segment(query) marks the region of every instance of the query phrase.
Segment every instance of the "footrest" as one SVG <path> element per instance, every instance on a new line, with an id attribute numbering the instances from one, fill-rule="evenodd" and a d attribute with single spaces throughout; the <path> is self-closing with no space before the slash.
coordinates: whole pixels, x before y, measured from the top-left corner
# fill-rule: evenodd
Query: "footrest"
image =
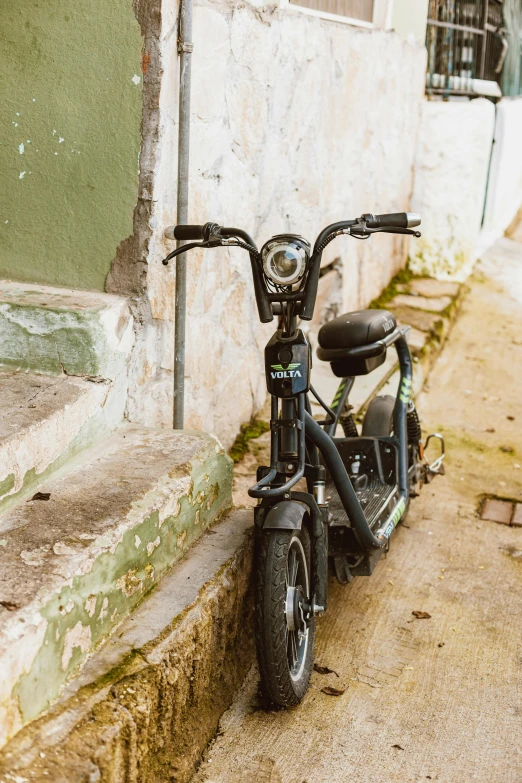
<path id="1" fill-rule="evenodd" d="M 373 478 L 365 489 L 355 493 L 358 499 L 370 527 L 374 527 L 384 514 L 390 505 L 390 502 L 396 494 L 396 487 L 381 483 L 378 478 Z"/>
<path id="2" fill-rule="evenodd" d="M 399 496 L 396 485 L 397 467 L 397 447 L 390 439 L 381 439 L 370 437 L 336 439 L 335 443 L 355 489 L 357 498 L 364 512 L 367 522 L 372 529 L 378 528 L 386 519 L 394 505 L 398 502 Z M 326 485 L 326 495 L 333 526 L 351 526 L 332 478 L 328 474 Z"/>

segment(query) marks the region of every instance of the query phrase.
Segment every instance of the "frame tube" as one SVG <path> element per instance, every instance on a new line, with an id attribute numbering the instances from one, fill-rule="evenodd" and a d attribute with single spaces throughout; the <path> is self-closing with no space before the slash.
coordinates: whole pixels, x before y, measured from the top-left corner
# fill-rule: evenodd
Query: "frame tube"
<path id="1" fill-rule="evenodd" d="M 409 499 L 408 456 L 407 415 L 407 406 L 411 396 L 412 378 L 412 359 L 404 333 L 395 342 L 399 361 L 400 371 L 400 384 L 397 396 L 393 415 L 394 421 L 394 429 L 399 445 L 399 487 L 401 495 L 407 504 Z"/>
<path id="2" fill-rule="evenodd" d="M 323 457 L 340 497 L 342 503 L 351 521 L 362 548 L 367 551 L 382 549 L 388 541 L 378 539 L 371 531 L 358 500 L 337 448 L 331 438 L 312 417 L 309 413 L 305 412 L 306 436 L 316 445 Z"/>
<path id="3" fill-rule="evenodd" d="M 339 389 L 343 383 L 341 394 L 337 402 L 331 406 L 335 416 L 334 422 L 324 428 L 328 435 L 334 437 L 340 418 L 340 416 L 343 411 L 346 402 L 355 382 L 355 377 L 352 376 L 342 379 Z"/>

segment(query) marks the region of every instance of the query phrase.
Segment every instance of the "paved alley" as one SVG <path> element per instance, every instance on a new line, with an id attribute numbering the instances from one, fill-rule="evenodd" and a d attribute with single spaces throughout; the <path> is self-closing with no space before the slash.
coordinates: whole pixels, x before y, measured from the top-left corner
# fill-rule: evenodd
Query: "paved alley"
<path id="1" fill-rule="evenodd" d="M 267 712 L 259 707 L 257 671 L 252 670 L 238 698 L 222 719 L 218 736 L 205 757 L 193 783 L 405 783 L 430 780 L 445 783 L 522 783 L 522 713 L 520 690 L 522 667 L 522 529 L 480 519 L 478 510 L 485 495 L 522 501 L 522 242 L 503 238 L 486 254 L 469 283 L 470 291 L 463 304 L 462 312 L 418 402 L 424 432 L 441 431 L 447 444 L 446 476 L 426 486 L 392 540 L 392 547 L 369 580 L 361 577 L 345 588 L 332 581 L 328 613 L 319 621 L 316 662 L 335 671 L 325 676 L 314 672 L 309 693 L 302 704 L 293 711 Z M 342 696 L 329 696 L 320 691 L 326 684 L 345 691 Z M 413 613 L 429 614 L 418 620 Z"/>

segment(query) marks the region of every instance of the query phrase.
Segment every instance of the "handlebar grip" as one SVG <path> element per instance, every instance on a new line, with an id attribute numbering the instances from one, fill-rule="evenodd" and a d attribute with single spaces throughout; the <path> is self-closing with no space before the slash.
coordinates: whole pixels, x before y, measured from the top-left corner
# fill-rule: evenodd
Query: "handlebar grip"
<path id="1" fill-rule="evenodd" d="M 165 229 L 164 234 L 165 238 L 169 239 L 184 240 L 200 240 L 204 239 L 204 226 L 200 225 L 177 225 L 175 226 L 171 226 Z"/>
<path id="2" fill-rule="evenodd" d="M 370 215 L 362 216 L 366 219 L 366 223 L 369 228 L 389 227 L 410 228 L 420 225 L 421 221 L 420 214 L 403 212 L 401 213 L 391 213 L 379 215 Z"/>

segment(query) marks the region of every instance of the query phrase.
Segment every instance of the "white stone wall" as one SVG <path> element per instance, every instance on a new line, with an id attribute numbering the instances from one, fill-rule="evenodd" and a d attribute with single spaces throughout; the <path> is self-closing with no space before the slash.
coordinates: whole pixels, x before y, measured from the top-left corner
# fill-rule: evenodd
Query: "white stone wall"
<path id="1" fill-rule="evenodd" d="M 425 101 L 422 106 L 422 114 L 416 158 L 412 210 L 422 215 L 422 238 L 411 244 L 411 264 L 413 271 L 443 279 L 465 280 L 476 259 L 482 218 L 495 120 L 495 106 L 485 98 L 469 101 Z"/>
<path id="2" fill-rule="evenodd" d="M 515 216 L 522 203 L 522 97 L 508 98 L 501 99 L 496 108 L 495 142 L 492 155 L 484 226 L 484 231 L 491 241 L 502 235 Z"/>
<path id="3" fill-rule="evenodd" d="M 313 240 L 323 225 L 366 212 L 406 211 L 410 206 L 413 161 L 424 82 L 425 48 L 401 41 L 396 34 L 347 26 L 314 18 L 294 10 L 221 1 L 199 4 L 194 8 L 190 223 L 211 221 L 245 228 L 261 244 L 273 234 L 292 230 Z M 240 427 L 263 403 L 266 394 L 261 350 L 273 329 L 258 325 L 248 259 L 245 251 L 217 249 L 188 255 L 188 305 L 186 403 L 187 426 L 213 431 L 229 445 Z M 163 84 L 160 103 L 161 121 L 159 162 L 155 181 L 153 229 L 148 275 L 148 294 L 154 321 L 142 331 L 134 354 L 128 415 L 132 421 L 169 426 L 172 418 L 174 269 L 161 266 L 161 258 L 171 247 L 161 237 L 163 226 L 175 223 L 178 72 L 176 10 L 165 3 L 163 25 Z M 341 238 L 330 245 L 323 262 L 341 257 L 343 306 L 347 309 L 363 306 L 376 296 L 405 261 L 409 245 L 402 237 L 378 236 L 365 243 Z"/>

